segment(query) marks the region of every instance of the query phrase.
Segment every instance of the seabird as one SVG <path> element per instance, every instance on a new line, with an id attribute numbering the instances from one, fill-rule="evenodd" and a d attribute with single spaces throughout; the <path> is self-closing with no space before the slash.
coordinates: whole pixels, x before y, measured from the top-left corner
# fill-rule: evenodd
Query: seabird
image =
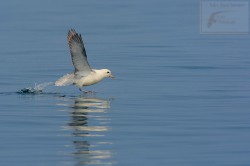
<path id="1" fill-rule="evenodd" d="M 95 84 L 99 82 L 103 79 L 107 77 L 114 78 L 114 77 L 109 69 L 92 69 L 89 64 L 87 58 L 86 50 L 85 50 L 83 41 L 81 36 L 82 35 L 77 33 L 74 29 L 69 29 L 67 38 L 71 56 L 72 62 L 75 69 L 73 73 L 64 75 L 55 82 L 55 86 L 64 86 L 73 84 L 74 85 L 78 87 L 80 91 L 87 93 L 87 91 L 82 90 L 82 87 L 91 85 Z"/>

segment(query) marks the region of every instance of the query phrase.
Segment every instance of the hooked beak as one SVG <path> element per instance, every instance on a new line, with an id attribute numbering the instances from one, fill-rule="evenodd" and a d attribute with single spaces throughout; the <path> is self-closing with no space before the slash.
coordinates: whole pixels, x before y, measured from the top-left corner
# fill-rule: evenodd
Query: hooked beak
<path id="1" fill-rule="evenodd" d="M 111 75 L 110 74 L 110 78 L 115 79 L 115 76 Z"/>

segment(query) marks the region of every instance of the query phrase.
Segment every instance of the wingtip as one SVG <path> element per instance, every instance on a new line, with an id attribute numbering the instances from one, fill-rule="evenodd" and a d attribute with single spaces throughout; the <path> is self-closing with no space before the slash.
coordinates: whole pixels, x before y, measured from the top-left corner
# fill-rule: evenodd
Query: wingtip
<path id="1" fill-rule="evenodd" d="M 68 33 L 76 33 L 75 29 L 74 28 L 70 28 L 68 31 Z"/>
<path id="2" fill-rule="evenodd" d="M 70 29 L 69 29 L 67 38 L 68 40 L 69 46 L 70 44 L 73 40 L 77 42 L 82 44 L 83 46 L 83 42 L 81 34 L 80 34 L 75 31 L 76 30 L 72 28 Z"/>
<path id="3" fill-rule="evenodd" d="M 75 30 L 75 29 L 72 28 L 68 30 L 68 37 L 67 35 L 68 43 L 72 38 L 72 37 L 76 35 L 77 34 Z"/>

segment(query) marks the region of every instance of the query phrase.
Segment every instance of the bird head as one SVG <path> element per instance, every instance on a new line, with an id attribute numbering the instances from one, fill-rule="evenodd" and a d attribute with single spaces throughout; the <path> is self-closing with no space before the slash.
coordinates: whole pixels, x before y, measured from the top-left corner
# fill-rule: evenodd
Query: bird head
<path id="1" fill-rule="evenodd" d="M 108 77 L 114 79 L 116 77 L 114 77 L 109 69 L 103 69 L 102 72 L 103 70 L 104 77 Z"/>

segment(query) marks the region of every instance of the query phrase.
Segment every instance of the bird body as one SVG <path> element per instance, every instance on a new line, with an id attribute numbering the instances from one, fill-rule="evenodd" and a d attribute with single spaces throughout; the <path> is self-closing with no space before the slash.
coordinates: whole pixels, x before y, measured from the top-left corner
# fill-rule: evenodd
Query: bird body
<path id="1" fill-rule="evenodd" d="M 87 56 L 82 39 L 81 35 L 77 33 L 74 29 L 70 29 L 68 33 L 68 37 L 67 37 L 71 55 L 72 62 L 75 69 L 74 73 L 64 75 L 64 76 L 58 79 L 55 83 L 56 86 L 64 86 L 72 84 L 80 88 L 82 92 L 81 87 L 87 86 L 95 84 L 108 77 L 113 78 L 115 78 L 114 77 L 109 69 L 91 69 L 91 68 L 87 60 Z"/>

